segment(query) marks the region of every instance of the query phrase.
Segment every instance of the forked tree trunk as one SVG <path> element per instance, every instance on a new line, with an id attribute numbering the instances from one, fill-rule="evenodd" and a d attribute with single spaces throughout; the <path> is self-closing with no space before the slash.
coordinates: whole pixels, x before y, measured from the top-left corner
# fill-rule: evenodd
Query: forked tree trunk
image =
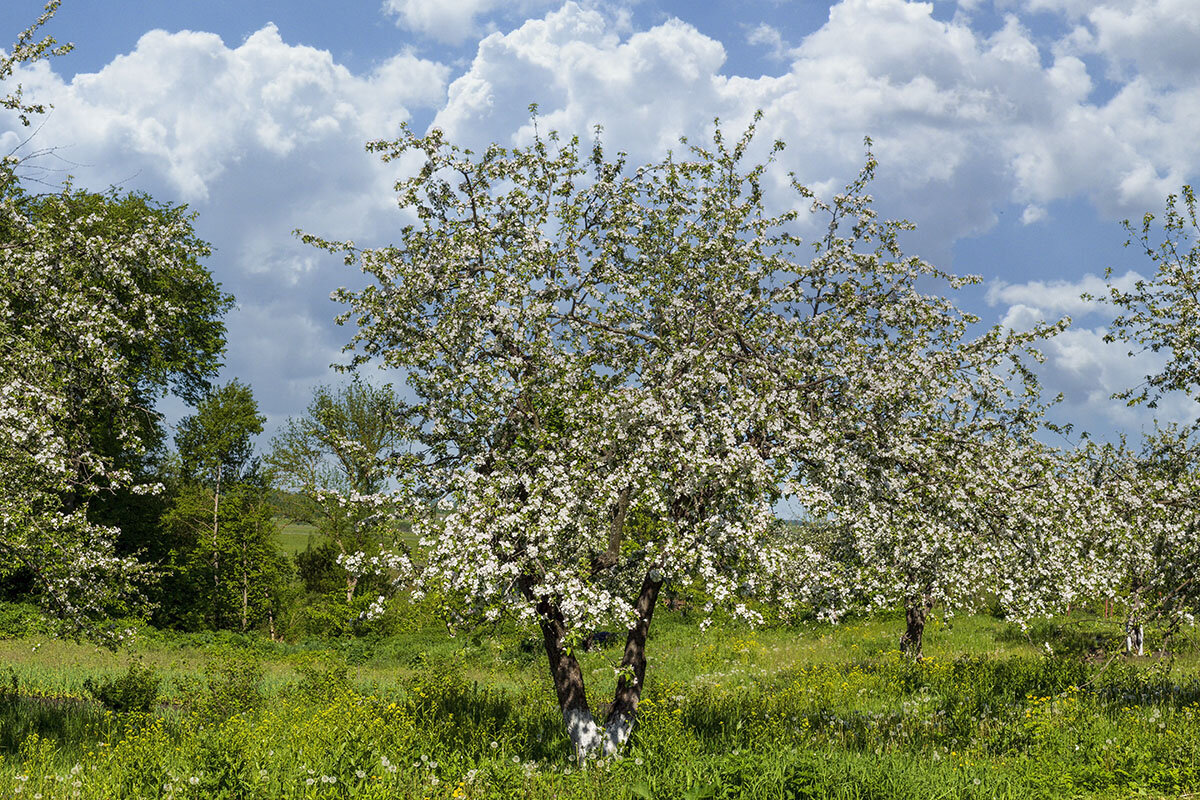
<path id="1" fill-rule="evenodd" d="M 932 599 L 928 593 L 918 597 L 910 597 L 906 602 L 906 632 L 900 637 L 899 650 L 919 661 L 923 659 L 923 635 L 929 613 L 932 608 Z"/>
<path id="2" fill-rule="evenodd" d="M 613 702 L 602 727 L 598 724 L 589 707 L 581 668 L 573 653 L 567 651 L 565 645 L 566 630 L 561 612 L 553 601 L 543 597 L 537 607 L 550 671 L 568 735 L 579 758 L 610 755 L 619 751 L 628 739 L 634 724 L 644 682 L 646 663 L 645 647 L 650 624 L 662 584 L 662 577 L 656 568 L 647 573 L 635 605 L 636 621 L 629 631 Z"/>
<path id="3" fill-rule="evenodd" d="M 1131 655 L 1135 654 L 1139 656 L 1144 655 L 1144 628 L 1142 624 L 1136 621 L 1131 617 L 1126 626 L 1126 653 Z"/>

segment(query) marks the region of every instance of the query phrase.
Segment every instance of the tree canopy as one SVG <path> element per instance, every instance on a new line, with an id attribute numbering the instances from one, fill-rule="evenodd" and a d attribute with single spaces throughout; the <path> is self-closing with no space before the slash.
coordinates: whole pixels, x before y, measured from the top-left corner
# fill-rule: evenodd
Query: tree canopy
<path id="1" fill-rule="evenodd" d="M 341 557 L 377 555 L 384 514 L 375 501 L 388 484 L 392 460 L 406 445 L 409 432 L 404 408 L 391 386 L 374 386 L 357 379 L 345 386 L 318 386 L 304 415 L 290 418 L 273 440 L 267 463 L 278 486 L 300 493 L 300 516 L 330 538 Z M 352 602 L 358 581 L 358 570 L 348 570 L 346 576 L 346 603 Z"/>

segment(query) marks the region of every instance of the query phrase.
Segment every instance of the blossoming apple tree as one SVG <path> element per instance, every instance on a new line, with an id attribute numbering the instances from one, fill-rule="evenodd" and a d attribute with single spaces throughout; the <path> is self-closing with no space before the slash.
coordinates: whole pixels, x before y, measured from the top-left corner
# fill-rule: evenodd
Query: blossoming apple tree
<path id="1" fill-rule="evenodd" d="M 731 142 L 717 129 L 711 145 L 635 169 L 595 144 L 590 150 L 551 134 L 515 150 L 492 146 L 480 155 L 454 147 L 437 131 L 370 145 L 387 161 L 418 169 L 397 183 L 400 205 L 414 215 L 395 246 L 366 249 L 313 236 L 305 240 L 343 255 L 373 279 L 365 289 L 334 294 L 351 307 L 339 320 L 354 323 L 355 363 L 372 360 L 407 371 L 421 456 L 412 461 L 408 501 L 423 547 L 413 569 L 416 592 L 438 598 L 454 623 L 513 617 L 538 624 L 567 731 L 581 754 L 614 752 L 629 736 L 645 678 L 647 634 L 662 586 L 693 587 L 708 600 L 706 610 L 758 621 L 766 609 L 830 604 L 827 590 L 841 574 L 813 548 L 780 533 L 771 509 L 786 490 L 812 502 L 838 482 L 864 486 L 870 479 L 856 470 L 873 456 L 914 447 L 908 427 L 892 425 L 893 439 L 876 439 L 871 414 L 939 384 L 908 379 L 948 368 L 939 352 L 960 337 L 965 318 L 951 303 L 918 287 L 924 281 L 962 282 L 900 252 L 897 239 L 905 224 L 877 219 L 866 191 L 874 159 L 841 196 L 813 205 L 818 234 L 812 247 L 799 239 L 808 218 L 799 211 L 768 212 L 763 186 L 776 179 L 778 142 L 766 163 L 746 166 L 753 130 Z M 613 701 L 603 725 L 592 716 L 575 650 L 591 630 L 612 624 L 627 630 Z M 797 206 L 813 203 L 811 192 L 792 180 Z"/>
<path id="2" fill-rule="evenodd" d="M 1146 622 L 1159 622 L 1166 636 L 1183 624 L 1194 624 L 1196 612 L 1200 611 L 1200 588 L 1197 584 L 1200 561 L 1200 461 L 1193 429 L 1167 425 L 1146 436 L 1139 451 L 1123 442 L 1101 445 L 1089 442 L 1077 452 L 1077 459 L 1091 474 L 1096 522 L 1094 529 L 1098 547 L 1105 551 L 1106 581 L 1100 596 L 1126 608 L 1126 650 L 1131 654 L 1143 655 Z"/>
<path id="3" fill-rule="evenodd" d="M 1038 441 L 1043 411 L 1036 382 L 1021 363 L 1021 356 L 1036 358 L 1032 345 L 1061 326 L 1019 333 L 994 329 L 975 339 L 948 342 L 935 354 L 942 367 L 908 371 L 918 361 L 908 360 L 893 368 L 909 391 L 870 411 L 868 428 L 844 444 L 837 478 L 811 481 L 805 488 L 808 508 L 830 531 L 824 553 L 839 576 L 846 607 L 873 610 L 904 607 L 906 624 L 899 647 L 920 659 L 928 613 L 937 605 L 947 614 L 995 602 L 1012 618 L 1022 621 L 1060 609 L 1082 593 L 1095 591 L 1098 578 L 1083 537 L 1090 529 L 1089 486 L 1069 467 L 1069 456 Z"/>
<path id="4" fill-rule="evenodd" d="M 1200 489 L 1197 485 L 1196 421 L 1191 426 L 1161 428 L 1146 438 L 1140 455 L 1134 455 L 1123 446 L 1105 455 L 1107 485 L 1126 498 L 1124 513 L 1114 514 L 1114 539 L 1122 556 L 1116 563 L 1125 571 L 1123 584 L 1130 607 L 1128 644 L 1131 651 L 1142 652 L 1143 620 L 1154 615 L 1173 620 L 1191 619 L 1200 607 L 1200 588 L 1194 576 L 1200 573 L 1199 519 Z M 1136 244 L 1155 267 L 1155 274 L 1125 290 L 1111 284 L 1106 299 L 1117 311 L 1106 340 L 1128 343 L 1131 356 L 1148 351 L 1167 356 L 1162 368 L 1136 387 L 1128 387 L 1114 396 L 1153 409 L 1166 394 L 1179 391 L 1200 402 L 1200 212 L 1193 187 L 1184 185 L 1179 193 L 1168 196 L 1162 218 L 1147 212 L 1138 226 L 1126 220 L 1127 246 Z"/>

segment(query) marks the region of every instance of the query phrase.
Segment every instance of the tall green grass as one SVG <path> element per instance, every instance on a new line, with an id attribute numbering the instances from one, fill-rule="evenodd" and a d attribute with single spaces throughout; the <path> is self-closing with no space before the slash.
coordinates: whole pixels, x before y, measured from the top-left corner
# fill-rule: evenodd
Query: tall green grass
<path id="1" fill-rule="evenodd" d="M 623 757 L 579 765 L 563 735 L 544 665 L 528 631 L 502 627 L 452 639 L 433 625 L 387 639 L 285 645 L 243 638 L 161 637 L 140 643 L 134 655 L 164 675 L 163 694 L 153 714 L 108 713 L 79 689 L 86 677 L 120 672 L 129 657 L 59 642 L 0 641 L 0 659 L 16 661 L 0 699 L 0 796 L 107 798 L 695 798 L 1019 798 L 1177 796 L 1200 792 L 1200 685 L 1186 641 L 1173 658 L 1098 657 L 1093 643 L 1073 650 L 1074 621 L 1027 636 L 986 617 L 965 618 L 930 631 L 928 659 L 917 664 L 895 652 L 896 620 L 872 619 L 835 629 L 817 626 L 758 630 L 725 625 L 699 637 L 694 621 L 667 614 L 657 620 L 640 723 Z M 618 649 L 585 654 L 584 666 L 597 707 L 607 699 Z"/>

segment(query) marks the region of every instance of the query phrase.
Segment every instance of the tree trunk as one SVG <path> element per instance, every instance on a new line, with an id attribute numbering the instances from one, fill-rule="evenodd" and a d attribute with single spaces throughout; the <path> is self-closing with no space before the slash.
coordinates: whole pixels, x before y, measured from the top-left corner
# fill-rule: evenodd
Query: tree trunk
<path id="1" fill-rule="evenodd" d="M 646 664 L 645 645 L 652 617 L 663 580 L 657 569 L 651 569 L 645 578 L 635 606 L 637 621 L 629 630 L 622 663 L 623 673 L 618 682 L 612 705 L 602 729 L 592 714 L 587 700 L 583 674 L 578 661 L 565 645 L 566 629 L 562 615 L 556 603 L 549 598 L 542 597 L 537 606 L 549 668 L 568 735 L 579 759 L 614 754 L 622 748 L 631 733 L 644 683 Z M 529 596 L 528 581 L 522 589 Z"/>
<path id="2" fill-rule="evenodd" d="M 359 576 L 353 574 L 348 570 L 346 570 L 346 601 L 348 605 L 352 602 L 356 591 L 356 587 L 359 580 Z M 341 556 L 346 557 L 350 551 L 343 542 L 342 536 L 334 539 L 336 545 Z"/>
<path id="3" fill-rule="evenodd" d="M 248 622 L 248 593 L 249 595 L 248 569 L 246 559 L 245 544 L 243 543 L 241 564 L 242 578 L 241 628 L 242 633 L 246 631 Z"/>
<path id="4" fill-rule="evenodd" d="M 1131 619 L 1127 624 L 1126 629 L 1126 654 L 1141 656 L 1144 655 L 1144 629 L 1142 624 Z"/>
<path id="5" fill-rule="evenodd" d="M 923 635 L 929 611 L 932 609 L 932 598 L 926 594 L 919 597 L 910 597 L 906 602 L 906 632 L 900 637 L 899 647 L 900 651 L 911 656 L 918 661 L 923 660 Z"/>
<path id="6" fill-rule="evenodd" d="M 218 463 L 218 467 L 214 492 L 213 529 L 212 540 L 212 560 L 214 589 L 212 601 L 213 613 L 213 626 L 218 627 L 219 587 L 219 554 L 218 537 L 219 525 L 218 521 L 219 513 L 219 504 L 223 465 Z"/>
<path id="7" fill-rule="evenodd" d="M 1135 655 L 1140 656 L 1144 655 L 1144 629 L 1141 617 L 1141 606 L 1140 597 L 1135 597 L 1126 621 L 1126 642 L 1125 651 L 1127 655 Z"/>
<path id="8" fill-rule="evenodd" d="M 1128 616 L 1126 622 L 1126 646 L 1125 651 L 1127 655 L 1144 655 L 1144 631 L 1142 619 L 1142 612 L 1144 604 L 1141 595 L 1142 585 L 1140 580 L 1135 577 L 1132 583 L 1132 594 Z"/>
<path id="9" fill-rule="evenodd" d="M 553 683 L 568 735 L 575 747 L 577 756 L 582 759 L 602 747 L 603 738 L 588 705 L 582 671 L 573 653 L 567 651 L 565 643 L 566 630 L 561 613 L 556 604 L 544 597 L 538 604 L 543 641 Z"/>
<path id="10" fill-rule="evenodd" d="M 219 574 L 218 576 L 219 562 L 218 535 L 219 529 L 219 507 L 222 473 L 222 468 L 219 464 L 217 474 L 214 492 L 213 527 L 212 542 L 212 557 L 214 581 L 214 589 L 219 585 Z"/>
<path id="11" fill-rule="evenodd" d="M 644 579 L 635 608 L 637 620 L 634 626 L 629 630 L 624 655 L 621 663 L 622 673 L 618 681 L 613 703 L 605 722 L 606 736 L 615 750 L 623 746 L 631 733 L 644 683 L 646 664 L 645 646 L 649 628 L 662 584 L 662 577 L 657 569 L 651 569 Z"/>

